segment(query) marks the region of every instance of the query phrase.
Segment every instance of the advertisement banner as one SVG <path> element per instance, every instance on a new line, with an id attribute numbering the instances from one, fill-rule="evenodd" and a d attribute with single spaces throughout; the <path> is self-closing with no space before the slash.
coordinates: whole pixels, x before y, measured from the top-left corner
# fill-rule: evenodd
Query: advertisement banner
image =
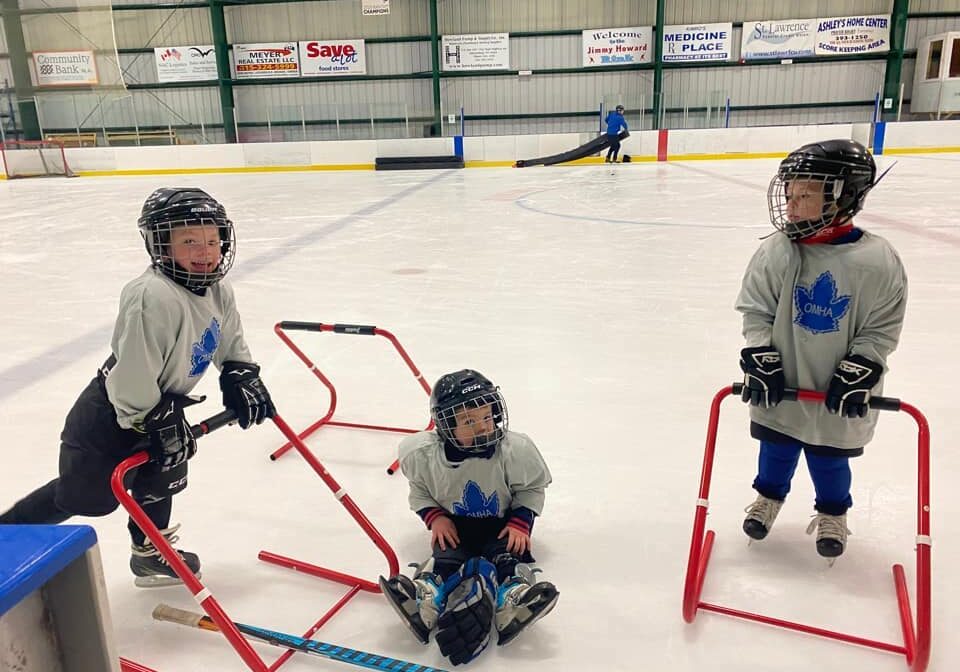
<path id="1" fill-rule="evenodd" d="M 265 43 L 263 44 L 239 44 L 233 46 L 233 55 L 237 79 L 299 77 L 299 69 L 298 51 L 296 43 Z"/>
<path id="2" fill-rule="evenodd" d="M 449 35 L 442 36 L 441 53 L 442 61 L 442 70 L 446 71 L 459 70 L 509 70 L 509 33 L 495 33 L 493 34 Z"/>
<path id="3" fill-rule="evenodd" d="M 389 0 L 362 0 L 362 16 L 374 16 L 387 15 L 390 13 Z"/>
<path id="4" fill-rule="evenodd" d="M 55 51 L 51 52 L 33 52 L 33 57 L 37 82 L 37 86 L 68 86 L 95 85 L 99 83 L 94 55 L 93 51 Z"/>
<path id="5" fill-rule="evenodd" d="M 302 77 L 313 76 L 358 75 L 366 74 L 365 57 L 365 43 L 363 39 L 357 40 L 316 40 L 299 42 L 300 72 Z"/>
<path id="6" fill-rule="evenodd" d="M 614 65 L 623 65 L 652 62 L 652 27 L 617 28 L 582 30 L 583 67 Z"/>
<path id="7" fill-rule="evenodd" d="M 890 15 L 868 15 L 859 16 L 824 18 L 818 19 L 815 52 L 817 56 L 828 55 L 870 53 L 884 53 L 889 51 Z"/>
<path id="8" fill-rule="evenodd" d="M 159 83 L 202 81 L 217 80 L 217 72 L 216 53 L 213 45 L 193 45 L 174 47 L 158 47 L 154 49 L 158 80 Z"/>
<path id="9" fill-rule="evenodd" d="M 682 26 L 665 26 L 663 40 L 663 62 L 722 60 L 730 60 L 732 47 L 732 23 L 715 23 L 709 24 Z"/>
<path id="10" fill-rule="evenodd" d="M 742 23 L 741 59 L 745 60 L 808 57 L 814 56 L 815 34 L 818 22 L 816 19 L 787 19 L 771 21 L 751 21 Z"/>

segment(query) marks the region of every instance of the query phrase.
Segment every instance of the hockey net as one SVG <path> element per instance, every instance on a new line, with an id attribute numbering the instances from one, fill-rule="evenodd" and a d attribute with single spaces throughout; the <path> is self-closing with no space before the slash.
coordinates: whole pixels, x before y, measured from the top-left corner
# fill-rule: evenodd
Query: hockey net
<path id="1" fill-rule="evenodd" d="M 62 143 L 55 141 L 40 141 L 8 140 L 0 144 L 0 154 L 5 175 L 9 179 L 28 177 L 62 176 L 71 177 L 75 175 L 70 169 L 66 159 L 64 148 Z"/>

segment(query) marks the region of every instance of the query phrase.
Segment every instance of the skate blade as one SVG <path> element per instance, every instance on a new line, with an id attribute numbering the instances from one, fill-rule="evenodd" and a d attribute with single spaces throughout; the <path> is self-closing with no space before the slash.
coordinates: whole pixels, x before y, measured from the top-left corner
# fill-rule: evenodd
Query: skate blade
<path id="1" fill-rule="evenodd" d="M 135 586 L 142 588 L 155 588 L 182 585 L 183 581 L 177 577 L 171 577 L 163 575 L 153 575 L 151 576 L 142 576 L 135 577 Z M 199 572 L 195 575 L 198 579 L 202 577 Z"/>
<path id="2" fill-rule="evenodd" d="M 403 622 L 414 636 L 420 643 L 425 645 L 429 643 L 429 632 L 424 633 L 423 631 L 417 629 L 410 621 L 406 613 L 398 603 L 388 597 L 392 593 L 386 578 L 381 576 L 378 581 L 381 591 L 394 611 L 398 614 Z"/>
<path id="3" fill-rule="evenodd" d="M 508 645 L 512 642 L 526 629 L 551 612 L 558 602 L 560 592 L 556 592 L 546 606 L 525 623 L 508 638 L 498 642 L 498 647 L 503 647 Z"/>

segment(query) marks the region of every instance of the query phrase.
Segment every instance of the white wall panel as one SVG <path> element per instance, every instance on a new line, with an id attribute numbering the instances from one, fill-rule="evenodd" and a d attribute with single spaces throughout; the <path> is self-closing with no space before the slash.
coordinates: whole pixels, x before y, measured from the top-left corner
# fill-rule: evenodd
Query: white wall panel
<path id="1" fill-rule="evenodd" d="M 181 123 L 219 123 L 221 114 L 218 92 L 214 86 L 203 88 L 183 88 L 160 90 L 140 90 L 131 92 L 139 124 L 161 126 L 170 123 L 174 125 Z"/>
<path id="2" fill-rule="evenodd" d="M 158 79 L 157 74 L 154 53 L 120 54 L 120 61 L 125 83 L 130 84 L 157 83 Z"/>
<path id="3" fill-rule="evenodd" d="M 904 100 L 909 100 L 912 95 L 912 91 L 913 83 L 916 71 L 917 60 L 913 59 L 904 59 L 901 71 L 901 81 L 903 85 L 903 96 Z M 902 108 L 902 114 L 907 115 L 909 112 L 909 105 L 905 102 Z M 896 112 L 896 107 L 893 111 Z"/>
<path id="4" fill-rule="evenodd" d="M 960 10 L 957 0 L 910 0 L 909 12 L 924 12 L 947 11 L 956 11 Z"/>
<path id="5" fill-rule="evenodd" d="M 432 67 L 430 57 L 430 42 L 402 42 L 400 43 L 382 43 L 366 44 L 367 73 L 371 75 L 404 74 L 423 72 L 430 72 Z"/>
<path id="6" fill-rule="evenodd" d="M 516 38 L 510 40 L 510 68 L 516 70 L 525 69 L 564 68 L 582 67 L 582 39 L 580 35 L 570 36 Z"/>
<path id="7" fill-rule="evenodd" d="M 362 81 L 298 84 L 282 84 L 266 86 L 240 86 L 233 89 L 239 121 L 278 120 L 297 120 L 301 118 L 301 106 L 307 119 L 363 118 L 400 115 L 405 112 L 412 116 L 432 115 L 431 81 L 427 80 Z"/>
<path id="8" fill-rule="evenodd" d="M 821 124 L 846 124 L 858 122 L 869 122 L 872 118 L 873 112 L 872 108 L 862 107 L 852 107 L 848 108 L 831 108 L 792 110 L 742 111 L 731 113 L 730 127 Z"/>
<path id="9" fill-rule="evenodd" d="M 891 12 L 893 0 L 670 0 L 665 7 L 667 24 L 687 24 L 732 21 L 824 17 L 863 14 L 883 14 Z"/>
<path id="10" fill-rule="evenodd" d="M 589 2 L 577 0 L 438 0 L 438 15 L 441 34 L 461 34 L 495 32 L 525 32 L 541 30 L 559 30 L 653 25 L 655 21 L 656 3 L 651 0 L 596 0 Z"/>
<path id="11" fill-rule="evenodd" d="M 916 49 L 921 38 L 927 36 L 950 31 L 955 31 L 960 30 L 960 17 L 930 18 L 914 18 L 908 19 L 906 31 L 905 44 L 905 50 Z M 957 9 L 960 10 L 960 0 L 957 0 Z"/>
<path id="12" fill-rule="evenodd" d="M 196 45 L 213 43 L 209 9 L 189 8 L 185 9 L 140 10 L 113 11 L 117 45 L 120 48 L 129 48 Z"/>
<path id="13" fill-rule="evenodd" d="M 165 90 L 135 91 L 124 94 L 86 92 L 41 94 L 37 95 L 40 120 L 44 128 L 58 128 L 71 129 L 77 127 L 93 130 L 115 127 L 134 127 L 220 123 L 219 99 L 215 88 L 182 88 Z"/>
<path id="14" fill-rule="evenodd" d="M 566 118 L 542 119 L 467 121 L 465 131 L 470 136 L 511 135 L 523 133 L 539 134 L 570 133 L 598 133 L 598 121 L 597 117 L 589 118 L 582 118 Z"/>
<path id="15" fill-rule="evenodd" d="M 442 98 L 446 105 L 464 107 L 467 115 L 520 113 L 531 114 L 558 112 L 580 112 L 598 109 L 601 99 L 614 96 L 632 106 L 644 96 L 649 102 L 652 88 L 652 74 L 646 71 L 632 71 L 624 73 L 610 72 L 545 75 L 525 77 L 511 75 L 477 78 L 450 78 L 442 80 Z"/>
<path id="16" fill-rule="evenodd" d="M 391 0 L 389 16 L 362 17 L 360 0 L 329 0 L 329 1 L 225 7 L 228 39 L 232 43 L 249 43 L 326 38 L 392 37 L 429 34 L 429 6 L 426 0 Z"/>
<path id="17" fill-rule="evenodd" d="M 781 104 L 873 99 L 875 93 L 882 88 L 885 65 L 885 60 L 856 62 L 795 64 L 791 65 L 739 66 L 720 68 L 687 68 L 664 71 L 664 90 L 671 96 L 696 104 L 712 92 L 723 92 L 730 97 L 733 105 Z"/>

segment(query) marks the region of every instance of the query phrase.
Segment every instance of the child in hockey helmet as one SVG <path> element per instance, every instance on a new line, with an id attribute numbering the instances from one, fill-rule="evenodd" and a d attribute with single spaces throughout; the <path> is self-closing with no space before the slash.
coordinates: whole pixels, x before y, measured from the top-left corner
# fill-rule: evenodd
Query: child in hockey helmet
<path id="1" fill-rule="evenodd" d="M 481 374 L 472 370 L 466 369 L 440 377 L 431 394 L 430 404 L 431 416 L 439 434 L 451 447 L 464 452 L 490 456 L 502 439 L 508 427 L 507 410 L 500 390 Z"/>
<path id="2" fill-rule="evenodd" d="M 380 585 L 385 596 L 420 642 L 426 643 L 433 628 L 442 653 L 454 664 L 466 663 L 481 653 L 488 643 L 491 626 L 495 625 L 500 646 L 508 643 L 552 609 L 560 595 L 552 583 L 534 579 L 530 539 L 534 518 L 539 515 L 552 477 L 537 448 L 527 436 L 509 431 L 506 405 L 498 388 L 486 377 L 474 370 L 466 369 L 443 375 L 433 387 L 429 407 L 436 430 L 420 432 L 404 439 L 399 448 L 401 470 L 410 482 L 409 503 L 431 532 L 432 557 L 420 564 L 414 576 L 381 577 Z"/>
<path id="3" fill-rule="evenodd" d="M 106 516 L 120 505 L 111 489 L 111 476 L 121 460 L 145 449 L 151 459 L 131 473 L 130 493 L 170 545 L 176 543 L 179 525 L 171 525 L 172 498 L 188 485 L 188 461 L 196 452 L 196 443 L 183 409 L 199 401 L 188 396 L 211 365 L 219 369 L 223 405 L 234 413 L 243 430 L 274 416 L 275 407 L 246 344 L 232 287 L 223 279 L 233 262 L 235 245 L 233 226 L 220 203 L 197 188 L 167 188 L 155 190 L 144 203 L 138 225 L 152 264 L 123 288 L 107 360 L 80 395 L 66 419 L 61 436 L 58 477 L 30 493 L 0 515 L 0 524 L 58 524 L 75 515 Z M 180 582 L 180 578 L 133 519 L 128 526 L 131 538 L 130 568 L 138 586 L 154 586 Z M 200 574 L 198 554 L 178 549 L 179 556 L 192 572 Z"/>
<path id="4" fill-rule="evenodd" d="M 744 343 L 739 364 L 744 376 L 742 400 L 750 404 L 750 436 L 760 441 L 758 468 L 752 485 L 758 496 L 747 508 L 742 527 L 748 538 L 761 541 L 769 534 L 787 496 L 800 456 L 804 455 L 815 490 L 815 515 L 807 531 L 816 534 L 816 552 L 831 561 L 845 552 L 849 532 L 846 515 L 852 504 L 850 459 L 859 456 L 873 436 L 878 414 L 869 408 L 870 396 L 881 392 L 887 357 L 897 347 L 905 312 L 908 282 L 900 258 L 888 240 L 854 225 L 853 218 L 863 207 L 865 198 L 877 182 L 875 161 L 863 145 L 847 138 L 807 144 L 790 153 L 780 165 L 767 190 L 770 220 L 782 234 L 767 236 L 748 264 L 735 308 L 742 313 Z M 824 392 L 823 404 L 783 403 L 785 388 L 802 388 Z"/>
<path id="5" fill-rule="evenodd" d="M 768 188 L 768 207 L 772 225 L 793 240 L 808 240 L 815 235 L 819 241 L 828 236 L 842 235 L 853 227 L 852 217 L 862 209 L 867 195 L 875 184 L 876 166 L 872 156 L 862 144 L 852 140 L 840 139 L 807 144 L 790 153 L 781 163 Z"/>
<path id="6" fill-rule="evenodd" d="M 161 188 L 153 192 L 144 203 L 138 225 L 152 264 L 175 282 L 191 290 L 202 290 L 220 281 L 232 267 L 236 246 L 233 224 L 226 214 L 224 206 L 199 188 Z"/>

